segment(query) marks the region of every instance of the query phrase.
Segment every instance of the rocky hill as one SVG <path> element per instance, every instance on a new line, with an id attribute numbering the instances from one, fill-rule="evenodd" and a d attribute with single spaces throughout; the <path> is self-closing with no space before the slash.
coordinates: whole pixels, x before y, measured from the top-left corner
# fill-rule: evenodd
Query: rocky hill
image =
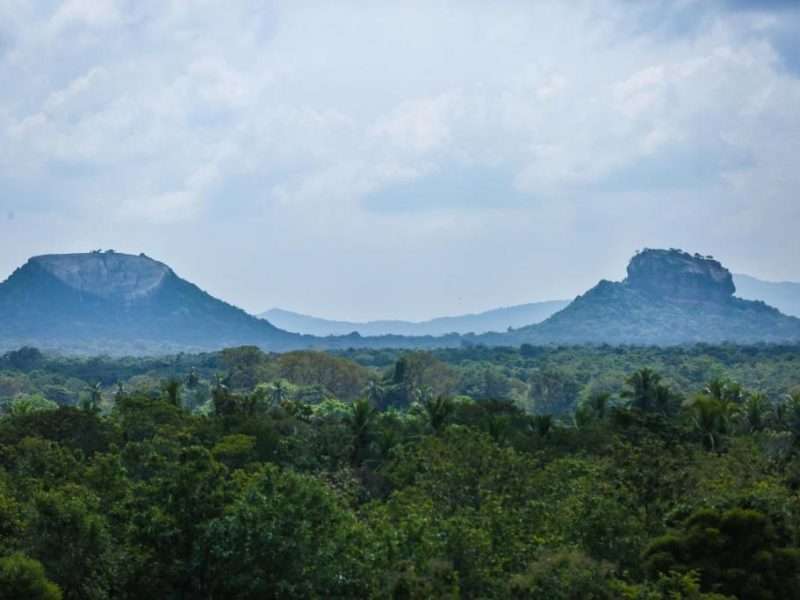
<path id="1" fill-rule="evenodd" d="M 457 345 L 459 336 L 425 337 L 382 336 L 365 338 L 357 334 L 322 337 L 290 333 L 210 295 L 177 275 L 166 265 L 146 256 L 99 251 L 90 253 L 49 255 L 33 257 L 0 285 L 0 351 L 27 345 L 73 353 L 90 354 L 138 355 L 213 350 L 234 346 L 254 345 L 268 351 L 283 351 L 308 348 L 323 349 L 359 347 L 383 347 L 416 348 Z"/>
<path id="2" fill-rule="evenodd" d="M 0 345 L 6 348 L 29 344 L 45 348 L 119 354 L 124 353 L 148 353 L 184 350 L 200 350 L 249 343 L 276 350 L 306 345 L 302 337 L 281 330 L 207 294 L 196 286 L 180 278 L 167 266 L 144 255 L 134 256 L 109 251 L 83 254 L 46 255 L 32 258 L 0 286 Z"/>
<path id="3" fill-rule="evenodd" d="M 800 341 L 800 319 L 787 316 L 763 302 L 744 300 L 735 296 L 735 286 L 730 272 L 717 261 L 697 254 L 693 255 L 677 250 L 645 250 L 632 258 L 627 270 L 627 278 L 621 282 L 602 281 L 562 310 L 540 324 L 519 329 L 504 336 L 483 336 L 484 343 L 524 343 L 589 343 L 666 345 L 699 342 L 717 343 L 726 341 L 739 343 Z"/>
<path id="4" fill-rule="evenodd" d="M 27 345 L 85 354 L 157 354 L 218 349 L 231 346 L 255 345 L 272 352 L 305 348 L 328 349 L 353 348 L 429 348 L 475 344 L 498 345 L 589 343 L 666 345 L 699 342 L 779 342 L 800 341 L 800 319 L 789 317 L 764 303 L 734 297 L 735 287 L 727 268 L 710 258 L 678 251 L 646 250 L 632 259 L 624 282 L 603 281 L 543 322 L 499 333 L 401 336 L 397 335 L 363 336 L 357 333 L 323 337 L 290 333 L 207 294 L 197 286 L 179 277 L 166 265 L 143 255 L 135 256 L 112 252 L 38 256 L 29 260 L 0 285 L 0 351 Z"/>

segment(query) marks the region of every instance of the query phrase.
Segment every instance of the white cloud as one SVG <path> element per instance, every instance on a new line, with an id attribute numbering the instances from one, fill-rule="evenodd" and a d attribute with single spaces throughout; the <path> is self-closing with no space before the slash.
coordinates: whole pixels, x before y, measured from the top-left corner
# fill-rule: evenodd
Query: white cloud
<path id="1" fill-rule="evenodd" d="M 730 215 L 713 242 L 724 249 L 737 247 L 737 228 L 783 231 L 799 185 L 800 83 L 784 65 L 771 36 L 782 24 L 770 13 L 747 17 L 693 1 L 635 8 L 615 0 L 489 4 L 261 2 L 214 3 L 67 1 L 48 8 L 12 2 L 0 9 L 0 80 L 15 82 L 0 89 L 0 191 L 16 212 L 39 211 L 102 216 L 125 236 L 128 229 L 185 224 L 184 246 L 191 246 L 225 221 L 265 253 L 290 248 L 297 239 L 322 249 L 299 252 L 293 265 L 323 277 L 315 263 L 337 254 L 364 263 L 360 251 L 399 267 L 403 251 L 416 246 L 431 254 L 427 266 L 416 266 L 419 290 L 436 283 L 444 271 L 462 269 L 459 256 L 469 256 L 474 268 L 522 257 L 551 252 L 550 264 L 573 264 L 587 254 L 584 242 L 565 244 L 559 238 L 598 241 L 604 228 L 623 254 L 641 241 L 632 231 L 659 235 L 648 223 L 655 202 L 672 202 L 675 215 L 686 215 L 695 205 Z M 472 170 L 508 178 L 508 188 L 523 199 L 512 202 L 472 195 L 468 206 L 424 197 L 428 179 Z M 420 198 L 403 211 L 374 211 L 367 199 L 397 186 Z M 397 303 L 417 302 L 421 313 L 447 302 L 399 290 Z M 681 241 L 705 252 L 707 227 L 693 223 Z M 684 36 L 644 27 L 648 23 L 667 23 L 674 29 L 696 10 L 691 31 Z M 519 298 L 532 292 L 509 275 L 498 291 Z M 775 248 L 767 258 L 788 278 L 796 266 Z M 597 261 L 570 280 L 586 282 Z M 346 289 L 333 292 L 336 305 L 346 306 Z M 266 241 L 260 237 L 267 221 L 275 228 Z M 256 279 L 257 262 L 250 265 L 244 280 Z M 288 269 L 278 287 L 292 286 Z"/>

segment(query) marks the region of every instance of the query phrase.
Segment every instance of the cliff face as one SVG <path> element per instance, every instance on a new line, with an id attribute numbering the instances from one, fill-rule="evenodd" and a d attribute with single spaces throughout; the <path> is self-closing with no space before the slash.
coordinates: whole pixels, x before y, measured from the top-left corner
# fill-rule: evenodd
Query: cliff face
<path id="1" fill-rule="evenodd" d="M 48 273 L 74 290 L 103 298 L 112 298 L 129 301 L 146 296 L 156 290 L 170 272 L 167 266 L 143 255 L 135 256 L 108 251 L 103 253 L 45 255 L 32 258 L 29 263 L 39 266 Z"/>
<path id="2" fill-rule="evenodd" d="M 731 273 L 717 261 L 697 254 L 693 255 L 677 250 L 654 250 L 646 249 L 632 258 L 627 269 L 628 276 L 623 284 L 653 297 L 679 300 L 724 302 L 730 299 L 736 291 Z"/>

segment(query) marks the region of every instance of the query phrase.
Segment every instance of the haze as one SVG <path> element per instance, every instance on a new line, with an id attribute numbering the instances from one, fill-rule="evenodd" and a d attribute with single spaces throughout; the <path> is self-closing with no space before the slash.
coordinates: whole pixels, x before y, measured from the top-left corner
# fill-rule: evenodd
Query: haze
<path id="1" fill-rule="evenodd" d="M 60 3 L 5 0 L 0 11 L 0 280 L 32 255 L 109 248 L 154 256 L 213 294 L 255 313 L 274 306 L 338 319 L 423 318 L 576 295 L 602 278 L 621 279 L 628 258 L 641 247 L 678 247 L 715 256 L 734 271 L 769 279 L 800 280 L 800 200 L 800 11 L 796 2 L 695 1 L 655 2 L 405 2 L 401 3 L 74 1 Z"/>

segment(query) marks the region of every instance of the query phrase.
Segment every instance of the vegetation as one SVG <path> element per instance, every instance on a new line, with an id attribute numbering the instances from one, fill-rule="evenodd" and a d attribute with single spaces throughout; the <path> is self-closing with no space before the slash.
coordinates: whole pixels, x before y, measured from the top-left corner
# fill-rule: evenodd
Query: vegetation
<path id="1" fill-rule="evenodd" d="M 742 599 L 799 598 L 800 590 L 800 346 L 700 346 L 681 348 L 585 347 L 523 348 L 468 347 L 427 353 L 386 350 L 270 355 L 250 347 L 156 359 L 62 358 L 25 347 L 0 357 L 0 598 L 365 598 Z"/>

